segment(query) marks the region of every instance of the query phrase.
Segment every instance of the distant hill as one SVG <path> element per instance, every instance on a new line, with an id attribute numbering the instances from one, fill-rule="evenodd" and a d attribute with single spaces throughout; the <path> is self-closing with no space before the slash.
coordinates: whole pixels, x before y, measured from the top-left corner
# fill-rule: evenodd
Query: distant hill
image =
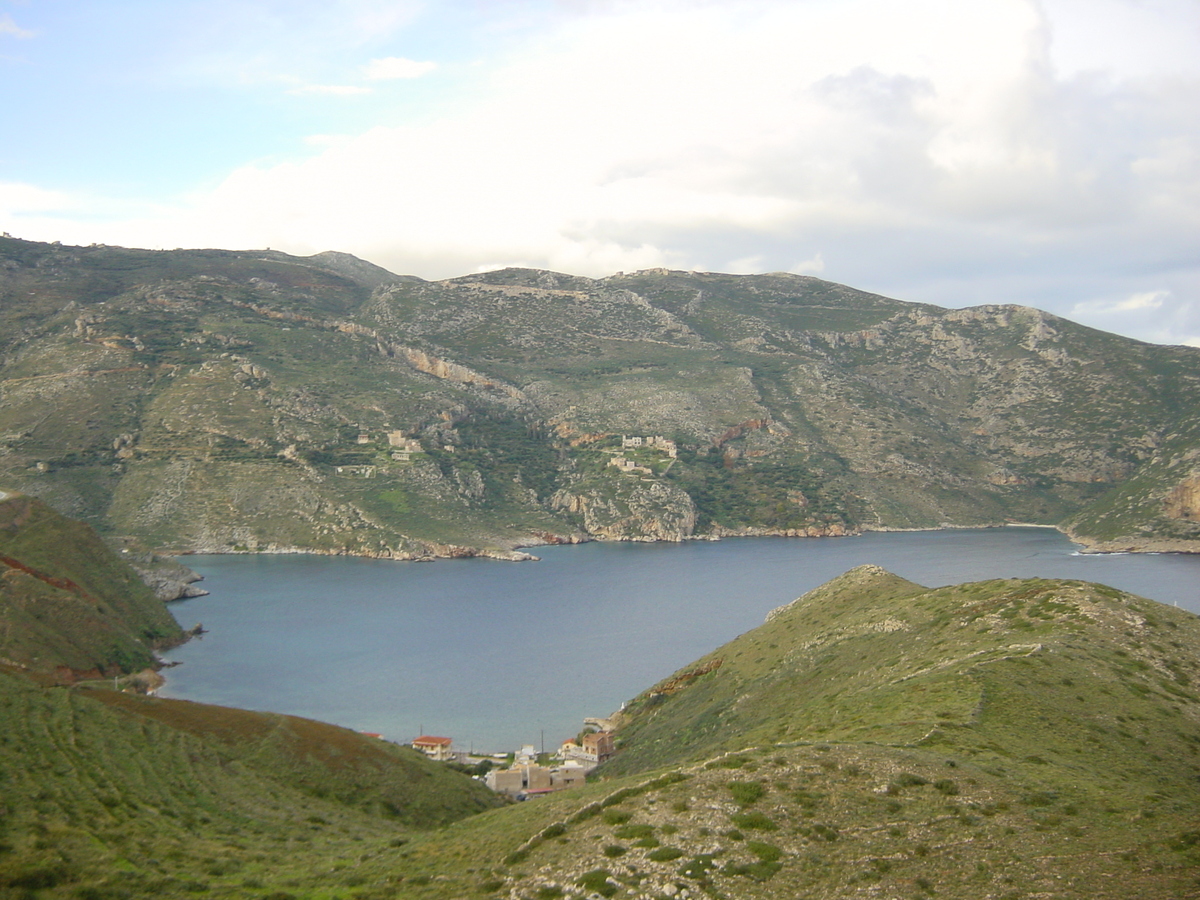
<path id="1" fill-rule="evenodd" d="M 53 245 L 0 238 L 0 484 L 23 491 L 102 530 L 158 549 L 232 552 L 294 549 L 408 558 L 484 553 L 504 557 L 523 544 L 591 539 L 676 540 L 699 534 L 835 535 L 869 529 L 1032 522 L 1057 525 L 1096 547 L 1193 551 L 1200 548 L 1200 349 L 1142 344 L 1018 305 L 949 310 L 890 299 L 813 278 L 780 274 L 745 276 L 653 270 L 593 279 L 519 268 L 428 283 L 334 252 L 301 259 L 273 251 L 155 251 Z"/>

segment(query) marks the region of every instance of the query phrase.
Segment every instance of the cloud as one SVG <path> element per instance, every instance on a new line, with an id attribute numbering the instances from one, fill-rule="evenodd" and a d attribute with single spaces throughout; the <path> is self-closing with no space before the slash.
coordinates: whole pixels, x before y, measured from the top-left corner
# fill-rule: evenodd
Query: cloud
<path id="1" fill-rule="evenodd" d="M 0 36 L 7 35 L 19 39 L 29 39 L 35 36 L 35 32 L 18 26 L 8 14 L 0 15 Z"/>
<path id="2" fill-rule="evenodd" d="M 317 84 L 341 80 L 342 76 L 333 73 L 355 69 L 369 50 L 408 28 L 425 5 L 424 0 L 179 0 L 163 7 L 171 12 L 154 11 L 170 23 L 156 32 L 165 76 L 189 85 L 242 87 L 288 80 Z"/>
<path id="3" fill-rule="evenodd" d="M 22 183 L 0 182 L 0 216 L 4 216 L 6 221 L 11 217 L 32 213 L 42 213 L 69 210 L 73 205 L 71 199 L 63 192 L 48 190 Z"/>
<path id="4" fill-rule="evenodd" d="M 819 275 L 825 270 L 825 264 L 822 255 L 819 251 L 811 258 L 795 264 L 787 270 L 789 273 L 799 275 Z"/>
<path id="5" fill-rule="evenodd" d="M 595 275 L 660 265 L 711 270 L 734 268 L 815 273 L 884 294 L 950 305 L 1021 302 L 1167 339 L 1200 333 L 1200 324 L 1180 304 L 1200 291 L 1200 82 L 1185 62 L 1148 69 L 1106 37 L 1091 50 L 1076 0 L 914 0 L 902 5 L 886 0 L 646 2 L 582 4 L 578 15 L 557 15 L 523 40 L 511 39 L 497 55 L 481 57 L 467 92 L 406 119 L 401 106 L 380 112 L 386 126 L 306 143 L 288 162 L 242 166 L 165 218 L 150 216 L 113 221 L 96 241 L 181 246 L 268 246 L 299 252 L 344 249 L 396 270 L 434 278 L 462 274 L 492 259 Z M 366 80 L 418 76 L 435 64 L 384 56 L 359 69 Z M 1174 0 L 1102 0 L 1108 9 L 1172 11 L 1177 25 L 1188 20 Z M 308 93 L 344 90 L 314 77 Z M 1058 47 L 1070 48 L 1069 65 L 1059 64 Z"/>
<path id="6" fill-rule="evenodd" d="M 309 84 L 289 89 L 287 93 L 293 95 L 351 96 L 370 94 L 372 89 L 363 86 L 347 85 L 331 85 Z"/>
<path id="7" fill-rule="evenodd" d="M 1142 313 L 1161 309 L 1173 296 L 1170 290 L 1156 290 L 1136 293 L 1122 299 L 1096 299 L 1076 303 L 1071 310 L 1071 316 L 1083 318 L 1129 313 Z"/>
<path id="8" fill-rule="evenodd" d="M 388 57 L 371 60 L 364 68 L 364 77 L 370 80 L 380 80 L 411 79 L 420 77 L 436 69 L 437 63 L 429 61 L 417 61 L 400 57 Z"/>

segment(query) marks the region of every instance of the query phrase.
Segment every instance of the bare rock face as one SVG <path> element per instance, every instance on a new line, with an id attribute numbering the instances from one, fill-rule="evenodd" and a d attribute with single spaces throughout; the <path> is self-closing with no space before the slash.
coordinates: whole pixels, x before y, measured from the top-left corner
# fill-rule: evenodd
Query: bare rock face
<path id="1" fill-rule="evenodd" d="M 1168 518 L 1188 520 L 1200 520 L 1200 475 L 1192 475 L 1174 487 L 1168 494 L 1164 502 L 1164 513 Z"/>
<path id="2" fill-rule="evenodd" d="M 172 560 L 153 554 L 145 554 L 136 558 L 127 560 L 140 577 L 154 593 L 156 597 L 164 602 L 206 596 L 210 592 L 195 585 L 202 580 L 202 576 L 187 567 Z"/>
<path id="3" fill-rule="evenodd" d="M 611 492 L 598 489 L 574 493 L 562 489 L 551 498 L 551 507 L 579 516 L 585 533 L 603 540 L 646 541 L 680 541 L 692 535 L 696 524 L 696 508 L 690 496 L 676 486 L 660 481 L 640 481 L 621 486 L 620 490 Z"/>

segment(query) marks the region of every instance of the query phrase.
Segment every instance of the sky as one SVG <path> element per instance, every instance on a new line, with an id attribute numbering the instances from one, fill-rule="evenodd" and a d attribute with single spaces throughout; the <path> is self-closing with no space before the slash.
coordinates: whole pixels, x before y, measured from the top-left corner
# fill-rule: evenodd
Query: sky
<path id="1" fill-rule="evenodd" d="M 738 273 L 783 272 L 812 275 L 897 298 L 954 307 L 991 303 L 1025 304 L 1142 340 L 1200 346 L 1200 0 L 345 0 L 0 0 L 0 230 L 16 237 L 73 244 L 349 252 L 400 273 L 436 280 L 516 264 L 596 277 L 651 267 Z"/>

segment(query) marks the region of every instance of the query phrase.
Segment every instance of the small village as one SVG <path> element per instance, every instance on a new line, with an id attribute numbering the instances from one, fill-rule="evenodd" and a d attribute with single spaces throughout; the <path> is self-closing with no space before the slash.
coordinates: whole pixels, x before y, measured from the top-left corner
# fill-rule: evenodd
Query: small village
<path id="1" fill-rule="evenodd" d="M 565 740 L 554 755 L 540 754 L 532 744 L 526 744 L 513 754 L 481 755 L 455 750 L 451 737 L 423 735 L 412 740 L 410 746 L 433 760 L 479 768 L 491 763 L 484 774 L 478 776 L 492 791 L 520 801 L 584 785 L 588 773 L 614 754 L 614 736 L 606 720 L 589 719 L 584 721 L 588 728 L 600 725 L 600 730 L 583 732 L 579 737 Z"/>

